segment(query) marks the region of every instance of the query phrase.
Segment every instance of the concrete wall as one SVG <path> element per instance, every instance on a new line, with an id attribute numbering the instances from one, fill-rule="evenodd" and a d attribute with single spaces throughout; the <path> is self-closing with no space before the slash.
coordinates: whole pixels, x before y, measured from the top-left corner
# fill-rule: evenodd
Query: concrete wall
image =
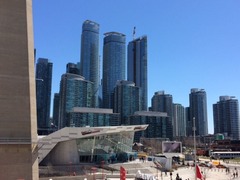
<path id="1" fill-rule="evenodd" d="M 48 162 L 51 162 L 51 165 L 55 165 L 72 164 L 79 164 L 79 158 L 78 151 L 76 143 L 76 140 L 68 140 L 70 141 L 66 141 L 58 143 L 46 158 L 48 159 Z"/>
<path id="2" fill-rule="evenodd" d="M 0 0 L 0 116 L 0 179 L 38 179 L 38 175 L 37 146 L 36 104 L 34 62 L 33 32 L 32 13 L 32 0 Z"/>

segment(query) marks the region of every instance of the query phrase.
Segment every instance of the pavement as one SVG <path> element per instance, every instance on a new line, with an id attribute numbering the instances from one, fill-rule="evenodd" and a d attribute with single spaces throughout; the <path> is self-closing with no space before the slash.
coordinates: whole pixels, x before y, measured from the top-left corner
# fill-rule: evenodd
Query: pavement
<path id="1" fill-rule="evenodd" d="M 205 167 L 200 167 L 200 169 L 203 173 L 203 175 L 205 178 L 205 180 L 232 180 L 232 179 L 236 180 L 240 180 L 240 177 L 233 177 L 233 172 L 235 172 L 235 170 L 234 168 L 230 168 L 230 172 L 228 173 L 227 174 L 225 169 L 213 168 L 210 169 Z M 182 167 L 184 168 L 179 168 L 179 169 L 174 171 L 172 176 L 172 180 L 175 180 L 176 178 L 177 173 L 178 173 L 180 178 L 182 178 L 182 180 L 195 180 L 195 168 L 193 167 Z M 161 173 L 159 173 L 158 172 L 158 179 L 161 180 L 171 180 L 170 174 L 168 172 L 167 177 L 163 172 L 161 177 Z M 239 167 L 238 171 L 239 173 L 240 171 L 240 167 Z"/>
<path id="2" fill-rule="evenodd" d="M 233 164 L 229 163 L 227 164 L 223 162 L 220 163 L 222 164 L 229 168 L 229 172 L 226 172 L 226 169 L 222 168 L 223 169 L 214 167 L 212 168 L 204 167 L 200 167 L 200 169 L 202 173 L 205 178 L 205 180 L 240 180 L 240 174 L 238 177 L 233 175 L 234 173 L 238 172 L 239 175 L 240 173 L 240 164 Z M 175 169 L 172 173 L 172 177 L 170 177 L 170 173 L 168 171 L 166 175 L 163 171 L 162 173 L 153 168 L 152 173 L 159 180 L 176 180 L 177 173 L 181 179 L 182 177 L 182 180 L 195 180 L 195 168 L 190 166 L 189 167 L 185 166 L 186 167 L 181 167 L 176 170 Z M 119 180 L 119 178 L 106 178 L 109 180 Z M 126 180 L 134 180 L 134 178 L 126 178 Z"/>
<path id="3" fill-rule="evenodd" d="M 132 161 L 134 162 L 129 162 L 121 164 L 118 165 L 121 166 L 125 166 L 128 173 L 126 176 L 126 180 L 135 180 L 136 173 L 135 172 L 140 170 L 141 172 L 144 176 L 142 177 L 147 177 L 147 175 L 150 175 L 159 178 L 155 178 L 155 179 L 160 180 L 176 180 L 177 173 L 181 179 L 184 180 L 195 180 L 195 174 L 194 172 L 195 168 L 191 166 L 180 167 L 172 172 L 172 177 L 168 171 L 167 174 L 156 169 L 156 167 L 153 162 L 148 161 L 150 162 Z M 221 161 L 220 163 L 229 168 L 229 172 L 226 172 L 226 169 L 222 169 L 214 167 L 212 168 L 204 167 L 200 167 L 200 171 L 202 172 L 205 178 L 205 180 L 240 180 L 240 176 L 238 177 L 234 177 L 233 173 L 239 172 L 237 173 L 240 174 L 240 164 L 225 163 Z M 91 174 L 86 175 L 72 176 L 45 178 L 39 178 L 42 180 L 48 180 L 50 179 L 55 180 L 59 179 L 64 180 L 68 179 L 71 180 L 83 180 L 90 179 L 88 180 L 97 179 L 102 180 L 103 178 L 101 177 L 106 177 L 103 179 L 112 180 L 120 180 L 120 173 L 118 172 L 111 172 L 104 170 L 104 171 L 100 169 L 98 172 L 96 172 L 94 176 L 90 175 Z"/>
<path id="4" fill-rule="evenodd" d="M 200 168 L 203 173 L 204 178 L 205 176 L 205 180 L 240 180 L 240 177 L 233 177 L 233 172 L 235 171 L 234 169 L 230 169 L 230 173 L 226 173 L 225 169 L 211 168 L 213 169 L 203 168 L 200 167 Z M 172 179 L 170 176 L 169 171 L 167 174 L 159 172 L 154 175 L 159 178 L 157 179 L 159 180 L 175 180 L 178 173 L 179 175 L 179 177 L 183 179 L 181 180 L 195 180 L 194 173 L 194 167 L 185 168 L 185 167 L 183 168 L 179 168 L 179 169 L 172 172 Z M 119 178 L 106 178 L 109 180 L 119 180 Z M 126 178 L 126 180 L 133 180 L 136 178 Z M 238 170 L 240 173 L 240 166 Z"/>

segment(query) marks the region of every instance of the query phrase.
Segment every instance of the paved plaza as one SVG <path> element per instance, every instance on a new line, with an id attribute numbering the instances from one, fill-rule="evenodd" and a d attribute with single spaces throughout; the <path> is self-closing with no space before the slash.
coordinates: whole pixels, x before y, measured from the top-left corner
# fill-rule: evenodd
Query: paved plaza
<path id="1" fill-rule="evenodd" d="M 240 180 L 240 177 L 233 177 L 234 168 L 230 169 L 230 173 L 226 173 L 225 169 L 220 169 L 214 168 L 210 169 L 206 168 L 200 168 L 204 175 L 206 179 L 204 180 Z M 172 172 L 172 179 L 170 176 L 169 171 L 166 176 L 165 173 L 162 173 L 162 177 L 160 171 L 158 174 L 158 180 L 175 180 L 178 172 L 179 175 L 181 179 L 182 177 L 182 180 L 195 180 L 194 175 L 194 169 L 193 167 L 187 168 L 187 167 L 185 168 L 179 168 L 179 169 Z M 109 180 L 119 180 L 119 178 L 106 178 Z M 127 180 L 133 180 L 136 178 L 127 178 Z M 238 171 L 240 172 L 240 165 Z M 155 175 L 157 176 L 157 172 Z"/>
<path id="2" fill-rule="evenodd" d="M 240 164 L 230 164 L 232 163 L 227 164 L 221 161 L 220 163 L 224 165 L 229 168 L 229 172 L 226 172 L 226 169 L 222 168 L 223 169 L 214 167 L 212 168 L 204 167 L 200 167 L 200 169 L 203 174 L 205 178 L 205 180 L 240 180 L 240 176 L 236 176 L 234 173 L 238 172 L 239 175 L 240 171 Z M 156 170 L 155 167 L 149 167 L 149 165 L 150 164 L 146 163 L 146 168 L 151 169 L 152 174 L 156 175 L 154 176 L 159 178 L 157 179 L 160 180 L 176 180 L 177 173 L 182 179 L 183 180 L 195 180 L 195 174 L 194 172 L 195 168 L 190 166 L 191 167 L 181 167 L 176 170 L 175 169 L 172 173 L 172 177 L 170 177 L 170 173 L 168 172 L 165 174 L 164 172 L 160 173 L 162 172 Z M 107 178 L 110 180 L 116 180 L 120 178 L 118 178 Z M 135 178 L 127 178 L 127 180 L 132 180 Z"/>
<path id="3" fill-rule="evenodd" d="M 240 180 L 240 177 L 233 177 L 233 173 L 235 172 L 235 168 L 234 167 L 230 168 L 230 172 L 228 173 L 227 174 L 225 169 L 212 168 L 212 169 L 207 168 L 203 167 L 205 168 L 200 167 L 201 171 L 202 171 L 204 176 L 205 176 L 206 180 L 228 180 L 232 179 L 236 180 Z M 172 176 L 172 180 L 174 180 L 176 179 L 177 172 L 182 179 L 183 180 L 195 180 L 194 177 L 194 167 L 182 167 L 184 168 L 179 168 L 179 169 L 174 171 Z M 167 175 L 163 174 L 159 173 L 158 175 L 158 179 L 161 180 L 171 180 L 169 173 Z M 239 166 L 237 170 L 240 172 L 240 168 Z"/>
<path id="4" fill-rule="evenodd" d="M 140 172 L 144 175 L 141 177 L 159 177 L 154 179 L 163 180 L 176 180 L 177 173 L 181 179 L 182 177 L 182 180 L 195 180 L 194 174 L 194 170 L 195 168 L 190 166 L 180 167 L 172 172 L 172 177 L 171 177 L 169 172 L 166 173 L 159 170 L 157 170 L 155 165 L 152 161 L 144 162 L 144 163 L 140 161 L 137 160 L 135 161 L 125 163 L 113 164 L 114 165 L 115 169 L 119 169 L 120 166 L 126 167 L 125 168 L 127 172 L 127 176 L 126 180 L 135 180 L 137 170 L 138 171 L 142 171 Z M 232 175 L 237 172 L 240 173 L 240 164 L 233 164 L 231 163 L 227 164 L 221 161 L 220 163 L 225 166 L 229 168 L 229 172 L 226 172 L 226 169 L 222 169 L 214 167 L 212 168 L 204 167 L 200 167 L 200 169 L 203 174 L 205 178 L 205 180 L 240 180 L 240 177 Z M 51 177 L 52 180 L 65 179 L 74 180 L 78 179 L 79 180 L 84 180 L 88 179 L 91 180 L 96 179 L 119 180 L 120 178 L 120 172 L 118 171 L 111 172 L 106 170 L 98 169 L 96 173 L 95 172 L 93 177 L 91 173 L 87 173 L 84 177 L 84 175 L 71 176 L 59 177 Z M 39 178 L 42 180 L 50 180 L 50 176 L 49 178 Z M 148 178 L 144 178 L 142 179 L 146 179 Z M 149 178 L 149 180 L 153 179 Z"/>

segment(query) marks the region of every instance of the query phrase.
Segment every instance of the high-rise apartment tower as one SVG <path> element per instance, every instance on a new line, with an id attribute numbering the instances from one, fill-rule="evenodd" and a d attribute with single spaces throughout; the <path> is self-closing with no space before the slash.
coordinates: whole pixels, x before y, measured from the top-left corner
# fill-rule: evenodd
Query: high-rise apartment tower
<path id="1" fill-rule="evenodd" d="M 114 107 L 113 109 L 114 113 L 120 113 L 121 120 L 121 124 L 129 125 L 129 121 L 128 120 L 129 116 L 134 114 L 134 112 L 139 111 L 140 111 L 141 102 L 140 99 L 140 88 L 134 85 L 136 84 L 130 81 L 120 80 L 122 81 L 118 81 L 116 86 L 114 90 Z"/>
<path id="2" fill-rule="evenodd" d="M 169 122 L 167 123 L 172 125 L 170 127 L 169 125 L 168 132 L 169 130 L 168 135 L 172 134 L 171 135 L 171 137 L 167 137 L 171 139 L 172 139 L 173 133 L 173 100 L 172 95 L 168 94 L 164 94 L 166 93 L 163 91 L 157 91 L 159 92 L 155 92 L 155 93 L 151 100 L 152 104 L 151 109 L 153 110 L 151 111 L 163 112 L 167 113 L 168 118 L 169 116 L 168 120 Z"/>
<path id="3" fill-rule="evenodd" d="M 128 44 L 128 62 L 127 77 L 128 81 L 130 81 L 134 82 L 137 86 L 141 88 L 141 110 L 146 111 L 147 111 L 148 107 L 148 88 L 147 67 L 148 62 L 147 45 L 147 36 L 142 36 L 142 37 L 135 39 Z"/>
<path id="4" fill-rule="evenodd" d="M 215 104 L 213 104 L 214 127 L 214 132 L 215 134 L 220 133 L 225 135 L 229 137 L 234 140 L 240 140 L 240 129 L 239 110 L 239 105 L 238 101 L 235 97 L 229 96 L 220 96 L 219 101 Z"/>
<path id="5" fill-rule="evenodd" d="M 59 119 L 59 104 L 60 98 L 59 93 L 54 93 L 53 106 L 53 123 L 54 127 L 58 127 Z"/>
<path id="6" fill-rule="evenodd" d="M 189 118 L 190 118 L 189 122 L 191 127 L 193 127 L 193 118 L 195 118 L 196 135 L 203 136 L 208 134 L 208 127 L 207 108 L 207 100 L 206 93 L 204 89 L 193 88 L 192 90 L 191 88 L 191 94 L 190 92 L 189 97 L 190 111 Z"/>
<path id="7" fill-rule="evenodd" d="M 103 56 L 103 108 L 113 108 L 113 99 L 114 87 L 115 87 L 118 80 L 125 80 L 126 56 L 126 39 L 125 35 L 117 32 L 110 32 L 103 35 L 105 35 L 104 39 Z"/>
<path id="8" fill-rule="evenodd" d="M 172 121 L 173 119 L 173 134 L 174 138 L 176 136 L 180 137 L 181 136 L 186 136 L 186 129 L 185 112 L 185 108 L 180 104 L 178 104 L 174 103 L 173 106 L 173 113 L 172 117 L 173 115 Z"/>
<path id="9" fill-rule="evenodd" d="M 90 81 L 85 80 L 82 76 L 74 74 L 68 73 L 62 74 L 60 86 L 59 113 L 59 121 L 58 125 L 59 129 L 63 128 L 67 126 L 67 127 L 71 126 L 69 118 L 69 112 L 75 107 L 93 107 L 92 95 L 93 91 L 93 83 Z"/>
<path id="10" fill-rule="evenodd" d="M 37 118 L 38 128 L 46 128 L 50 126 L 50 120 L 49 122 L 50 114 L 51 97 L 52 77 L 52 68 L 53 64 L 47 59 L 43 58 L 39 58 L 36 67 L 36 85 L 37 105 Z"/>
<path id="11" fill-rule="evenodd" d="M 154 96 L 152 98 L 152 111 L 162 112 L 166 112 L 168 116 L 171 116 L 172 118 L 172 114 L 173 102 L 172 95 L 168 94 L 164 94 L 166 93 L 163 91 L 157 91 L 159 92 L 155 92 Z"/>
<path id="12" fill-rule="evenodd" d="M 98 107 L 98 94 L 100 77 L 99 76 L 100 71 L 99 64 L 100 59 L 99 58 L 99 24 L 95 22 L 88 20 L 84 21 L 84 22 L 82 26 L 81 45 L 81 50 L 80 71 L 80 75 L 84 77 L 85 79 L 94 83 L 93 101 L 94 107 Z"/>

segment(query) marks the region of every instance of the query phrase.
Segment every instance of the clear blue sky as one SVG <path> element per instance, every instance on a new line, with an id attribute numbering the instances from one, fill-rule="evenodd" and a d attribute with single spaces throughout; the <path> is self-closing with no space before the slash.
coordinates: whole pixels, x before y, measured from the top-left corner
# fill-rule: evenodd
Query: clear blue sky
<path id="1" fill-rule="evenodd" d="M 191 88 L 202 88 L 207 92 L 208 112 L 208 121 L 209 133 L 213 133 L 213 121 L 212 104 L 217 102 L 220 95 L 230 95 L 240 99 L 240 1 L 236 0 L 122 0 L 33 0 L 34 40 L 34 44 L 37 51 L 37 58 L 41 57 L 48 58 L 53 62 L 53 73 L 52 94 L 59 91 L 59 84 L 61 75 L 66 72 L 66 63 L 71 62 L 76 63 L 80 61 L 80 40 L 82 24 L 87 19 L 94 21 L 100 24 L 100 55 L 102 56 L 103 33 L 111 31 L 116 31 L 126 34 L 127 40 L 127 44 L 132 38 L 133 27 L 136 26 L 136 37 L 144 35 L 148 35 L 148 87 L 149 107 L 151 104 L 151 99 L 156 91 L 163 90 L 168 94 L 172 94 L 174 103 L 179 103 L 186 107 L 189 106 L 189 94 Z"/>

